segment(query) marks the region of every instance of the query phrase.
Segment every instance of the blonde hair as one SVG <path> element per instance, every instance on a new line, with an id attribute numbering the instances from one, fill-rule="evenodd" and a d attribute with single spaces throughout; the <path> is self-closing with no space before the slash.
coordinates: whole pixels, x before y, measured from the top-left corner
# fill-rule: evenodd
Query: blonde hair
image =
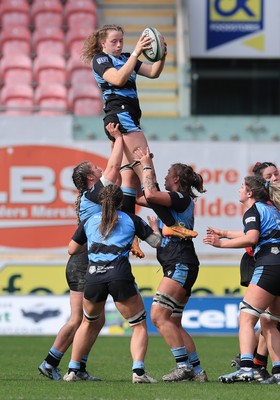
<path id="1" fill-rule="evenodd" d="M 271 201 L 273 202 L 276 207 L 280 210 L 280 184 L 279 182 L 277 183 L 271 183 L 269 187 L 269 193 Z"/>
<path id="2" fill-rule="evenodd" d="M 114 24 L 110 24 L 112 25 L 104 25 L 103 27 L 89 35 L 85 41 L 82 49 L 81 56 L 81 60 L 87 64 L 91 64 L 91 61 L 94 56 L 95 55 L 102 51 L 102 47 L 101 42 L 105 40 L 107 38 L 108 32 L 108 31 L 113 30 L 122 32 L 124 35 L 124 31 L 122 27 Z"/>

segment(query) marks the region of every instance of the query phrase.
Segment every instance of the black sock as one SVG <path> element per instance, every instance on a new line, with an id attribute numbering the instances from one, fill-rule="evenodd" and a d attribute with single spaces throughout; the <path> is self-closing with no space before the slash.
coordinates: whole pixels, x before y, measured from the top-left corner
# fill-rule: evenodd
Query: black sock
<path id="1" fill-rule="evenodd" d="M 51 355 L 49 353 L 45 359 L 45 361 L 53 367 L 56 367 L 54 368 L 58 367 L 60 360 L 59 360 Z"/>
<path id="2" fill-rule="evenodd" d="M 80 362 L 80 370 L 81 372 L 85 372 L 86 370 L 86 363 L 82 362 Z"/>
<path id="3" fill-rule="evenodd" d="M 69 375 L 71 371 L 72 373 L 72 371 L 76 373 L 81 371 L 79 370 L 81 369 L 76 369 L 70 368 L 68 369 L 68 373 Z"/>
<path id="4" fill-rule="evenodd" d="M 254 368 L 259 368 L 266 367 L 268 362 L 268 356 L 264 356 L 257 353 L 256 352 L 254 359 Z"/>
<path id="5" fill-rule="evenodd" d="M 133 372 L 137 374 L 138 376 L 142 376 L 145 372 L 144 369 L 140 368 L 136 368 L 132 370 L 134 371 Z"/>

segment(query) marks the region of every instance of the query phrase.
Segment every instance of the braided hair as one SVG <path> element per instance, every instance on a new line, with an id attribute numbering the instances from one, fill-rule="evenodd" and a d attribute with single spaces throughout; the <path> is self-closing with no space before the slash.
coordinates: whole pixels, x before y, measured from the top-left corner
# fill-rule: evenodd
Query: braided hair
<path id="1" fill-rule="evenodd" d="M 118 221 L 118 215 L 117 210 L 121 208 L 123 200 L 123 193 L 120 187 L 116 185 L 111 184 L 103 188 L 100 192 L 99 197 L 99 201 L 101 205 L 102 219 L 99 228 L 101 234 L 104 240 L 110 235 L 116 225 Z"/>
<path id="2" fill-rule="evenodd" d="M 198 197 L 198 195 L 193 191 L 193 187 L 199 193 L 205 193 L 206 191 L 203 186 L 203 179 L 201 175 L 195 172 L 191 166 L 184 164 L 180 163 L 176 163 L 171 165 L 171 167 L 175 173 L 179 178 L 179 186 L 178 191 L 184 193 L 188 193 L 190 197 L 194 199 Z"/>
<path id="3" fill-rule="evenodd" d="M 92 169 L 89 161 L 84 161 L 76 166 L 73 170 L 72 177 L 73 182 L 79 193 L 76 199 L 75 204 L 75 209 L 77 217 L 78 223 L 80 222 L 80 216 L 79 212 L 81 199 L 83 192 L 88 189 L 88 175 L 93 175 Z"/>
<path id="4" fill-rule="evenodd" d="M 88 36 L 84 43 L 81 54 L 81 60 L 87 64 L 91 65 L 91 61 L 94 56 L 95 55 L 102 51 L 102 49 L 101 42 L 105 40 L 107 38 L 108 32 L 108 31 L 113 30 L 122 32 L 123 35 L 125 33 L 124 32 L 123 28 L 117 25 L 113 24 L 109 25 L 105 25 L 101 28 L 95 32 L 94 32 Z"/>

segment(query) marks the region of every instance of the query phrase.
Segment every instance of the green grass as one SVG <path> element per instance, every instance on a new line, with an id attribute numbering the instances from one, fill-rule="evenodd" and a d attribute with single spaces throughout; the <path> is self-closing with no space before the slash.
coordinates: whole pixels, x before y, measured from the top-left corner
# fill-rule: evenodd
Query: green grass
<path id="1" fill-rule="evenodd" d="M 202 366 L 207 372 L 210 382 L 206 383 L 187 382 L 173 383 L 161 383 L 161 376 L 174 367 L 174 362 L 170 352 L 161 337 L 151 337 L 146 362 L 146 368 L 149 374 L 160 381 L 154 385 L 132 385 L 131 380 L 131 363 L 128 337 L 99 337 L 92 352 L 88 364 L 89 371 L 102 378 L 103 382 L 74 382 L 52 381 L 40 375 L 37 368 L 47 353 L 53 341 L 53 337 L 0 337 L 1 360 L 0 379 L 0 400 L 74 400 L 78 399 L 87 400 L 183 400 L 256 400 L 260 399 L 273 400 L 279 395 L 279 385 L 261 385 L 257 383 L 238 383 L 230 385 L 221 384 L 217 380 L 219 375 L 233 371 L 230 365 L 230 360 L 237 353 L 238 342 L 236 337 L 194 337 L 200 357 Z M 65 355 L 60 365 L 63 373 L 66 372 L 70 356 L 69 350 Z"/>

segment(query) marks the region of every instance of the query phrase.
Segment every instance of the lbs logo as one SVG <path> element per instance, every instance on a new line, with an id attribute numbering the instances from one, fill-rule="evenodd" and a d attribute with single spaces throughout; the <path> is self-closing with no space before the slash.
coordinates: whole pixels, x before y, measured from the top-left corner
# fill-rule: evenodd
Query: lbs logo
<path id="1" fill-rule="evenodd" d="M 208 0 L 207 7 L 207 49 L 210 49 L 259 31 L 263 30 L 263 17 L 264 13 L 263 8 L 263 0 Z"/>
<path id="2" fill-rule="evenodd" d="M 73 167 L 83 161 L 88 160 L 105 169 L 108 160 L 95 154 L 70 148 L 54 146 L 30 146 L 17 146 L 0 148 L 0 168 L 1 172 L 0 187 L 0 240 L 1 246 L 9 248 L 20 248 L 29 249 L 66 247 L 73 233 L 77 223 L 74 205 L 77 194 L 72 181 Z"/>

